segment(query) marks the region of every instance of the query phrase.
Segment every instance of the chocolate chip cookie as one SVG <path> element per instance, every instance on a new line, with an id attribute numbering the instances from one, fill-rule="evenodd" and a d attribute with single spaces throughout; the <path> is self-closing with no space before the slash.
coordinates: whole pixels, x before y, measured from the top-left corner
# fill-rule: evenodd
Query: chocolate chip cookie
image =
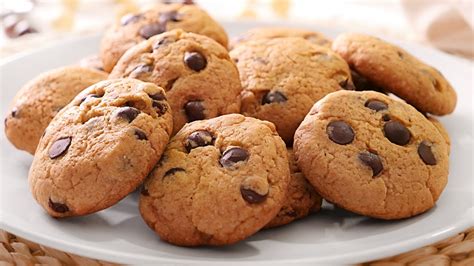
<path id="1" fill-rule="evenodd" d="M 89 214 L 112 206 L 139 186 L 160 158 L 169 139 L 172 129 L 172 115 L 163 90 L 152 83 L 146 83 L 132 79 L 119 79 L 102 81 L 84 90 L 68 105 L 58 113 L 47 128 L 38 146 L 29 174 L 29 185 L 35 199 L 52 217 L 63 217 Z"/>
<path id="2" fill-rule="evenodd" d="M 353 89 L 349 67 L 343 59 L 328 48 L 315 45 L 308 41 L 301 38 L 290 37 L 267 40 L 256 40 L 246 42 L 238 46 L 230 52 L 231 57 L 235 60 L 240 73 L 243 90 L 241 94 L 242 104 L 241 110 L 242 114 L 273 122 L 276 126 L 279 134 L 288 144 L 292 144 L 294 132 L 314 103 L 329 93 L 342 89 Z"/>
<path id="3" fill-rule="evenodd" d="M 294 147 L 298 165 L 319 194 L 326 199 L 345 209 L 364 215 L 384 219 L 397 219 L 410 217 L 426 211 L 433 207 L 447 183 L 449 161 L 446 143 L 443 137 L 432 123 L 412 106 L 377 92 L 338 91 L 329 95 L 315 104 L 296 132 Z"/>
<path id="4" fill-rule="evenodd" d="M 288 150 L 288 157 L 290 169 L 290 180 L 287 193 L 282 207 L 276 217 L 273 218 L 264 228 L 270 228 L 280 226 L 291 223 L 292 221 L 303 218 L 312 212 L 316 212 L 320 210 L 322 202 L 322 198 L 317 194 L 311 184 L 306 179 L 297 166 L 293 151 L 290 147 Z"/>
<path id="5" fill-rule="evenodd" d="M 420 111 L 437 115 L 445 115 L 453 112 L 456 105 L 457 97 L 455 91 L 449 83 L 439 71 L 418 59 L 400 47 L 390 44 L 378 38 L 361 34 L 349 33 L 338 36 L 333 43 L 332 48 L 344 58 L 354 70 L 375 85 L 386 91 L 394 94 L 416 107 Z"/>
<path id="6" fill-rule="evenodd" d="M 230 58 L 226 49 L 208 37 L 192 33 L 187 33 L 178 29 L 155 36 L 133 47 L 127 51 L 114 68 L 109 77 L 114 78 L 130 77 L 157 84 L 165 89 L 173 112 L 175 134 L 185 123 L 231 113 L 240 113 L 240 97 L 241 87 L 238 70 Z"/>
<path id="7" fill-rule="evenodd" d="M 34 154 L 41 136 L 48 125 L 55 115 L 75 97 L 80 92 L 91 85 L 107 78 L 107 73 L 100 71 L 79 67 L 74 66 L 70 67 L 64 67 L 48 71 L 38 76 L 22 87 L 16 95 L 11 104 L 5 122 L 5 133 L 10 142 L 18 149 Z"/>
<path id="8" fill-rule="evenodd" d="M 138 43 L 160 33 L 174 29 L 182 29 L 187 32 L 192 32 L 210 37 L 225 47 L 227 47 L 228 39 L 227 35 L 222 27 L 203 10 L 196 5 L 178 4 L 158 4 L 138 14 L 130 14 L 125 16 L 108 30 L 101 42 L 100 55 L 102 59 L 105 71 L 110 72 L 116 63 L 126 50 Z"/>
<path id="9" fill-rule="evenodd" d="M 197 121 L 187 124 L 171 139 L 161 161 L 156 167 L 145 184 L 140 199 L 140 211 L 144 220 L 163 240 L 178 245 L 186 246 L 209 245 L 222 245 L 234 243 L 253 234 L 270 222 L 280 210 L 283 204 L 289 180 L 289 171 L 287 153 L 284 142 L 277 134 L 273 124 L 237 114 L 231 114 L 207 120 Z"/>
<path id="10" fill-rule="evenodd" d="M 325 46 L 330 48 L 332 41 L 321 33 L 304 29 L 295 28 L 275 27 L 262 27 L 260 28 L 254 28 L 240 35 L 231 41 L 229 46 L 231 50 L 232 49 L 241 44 L 251 40 L 256 40 L 263 39 L 267 40 L 276 38 L 293 37 L 299 37 L 307 40 L 317 45 Z"/>

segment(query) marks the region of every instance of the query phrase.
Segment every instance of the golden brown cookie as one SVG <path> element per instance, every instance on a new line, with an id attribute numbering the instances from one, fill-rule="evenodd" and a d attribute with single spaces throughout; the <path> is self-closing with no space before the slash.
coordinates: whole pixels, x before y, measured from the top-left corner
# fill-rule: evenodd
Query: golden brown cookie
<path id="1" fill-rule="evenodd" d="M 376 86 L 394 94 L 416 107 L 419 111 L 439 115 L 445 115 L 453 112 L 456 105 L 457 98 L 456 93 L 452 87 L 439 71 L 418 59 L 400 47 L 390 44 L 378 38 L 361 34 L 347 33 L 338 36 L 333 43 L 332 48 L 344 58 L 355 71 L 364 77 Z"/>
<path id="2" fill-rule="evenodd" d="M 174 134 L 187 122 L 215 117 L 220 115 L 240 112 L 240 97 L 241 87 L 238 70 L 230 58 L 226 49 L 208 37 L 192 33 L 187 33 L 181 30 L 174 30 L 153 37 L 133 47 L 127 51 L 114 68 L 109 78 L 117 78 L 130 77 L 153 83 L 165 88 L 169 102 L 173 111 L 174 129 Z"/>
<path id="3" fill-rule="evenodd" d="M 320 210 L 322 202 L 322 198 L 317 194 L 311 184 L 306 179 L 299 169 L 296 162 L 293 151 L 290 147 L 288 150 L 288 157 L 290 169 L 290 180 L 287 193 L 282 207 L 276 217 L 273 218 L 264 228 L 272 228 L 288 224 L 298 219 L 304 218 L 312 212 L 316 212 Z"/>
<path id="4" fill-rule="evenodd" d="M 277 128 L 278 132 L 288 145 L 292 143 L 294 132 L 314 103 L 329 93 L 342 89 L 353 89 L 349 67 L 343 59 L 328 48 L 315 45 L 304 39 L 292 37 L 267 40 L 258 40 L 245 42 L 230 52 L 231 57 L 235 60 L 240 73 L 243 90 L 241 94 L 242 103 L 241 110 L 242 114 L 273 122 Z"/>
<path id="5" fill-rule="evenodd" d="M 306 177 L 322 197 L 345 209 L 364 215 L 384 219 L 398 219 L 410 217 L 426 211 L 433 207 L 447 183 L 449 163 L 446 141 L 433 124 L 412 106 L 377 92 L 340 91 L 328 95 L 316 103 L 296 132 L 294 147 L 298 165 Z"/>
<path id="6" fill-rule="evenodd" d="M 152 83 L 146 83 L 132 79 L 119 79 L 102 81 L 84 90 L 68 105 L 59 112 L 49 125 L 38 146 L 29 174 L 29 183 L 32 194 L 37 201 L 51 216 L 62 217 L 86 215 L 112 206 L 138 187 L 156 164 L 165 148 L 172 130 L 172 116 L 163 90 Z"/>
<path id="7" fill-rule="evenodd" d="M 107 78 L 107 73 L 100 71 L 74 66 L 69 67 L 64 67 L 48 71 L 38 76 L 22 87 L 16 95 L 12 102 L 7 116 L 5 119 L 5 133 L 10 142 L 18 149 L 34 154 L 41 136 L 48 125 L 55 115 L 75 97 L 80 92 L 91 85 Z"/>
<path id="8" fill-rule="evenodd" d="M 332 41 L 321 33 L 304 29 L 295 28 L 277 27 L 262 27 L 251 29 L 244 33 L 238 36 L 231 41 L 229 45 L 230 49 L 232 49 L 241 44 L 251 40 L 256 40 L 263 39 L 267 40 L 276 38 L 293 37 L 299 37 L 307 40 L 317 45 L 325 46 L 329 48 L 331 47 L 331 43 Z"/>
<path id="9" fill-rule="evenodd" d="M 227 35 L 222 27 L 203 10 L 196 5 L 176 4 L 158 4 L 138 14 L 130 14 L 125 16 L 107 31 L 101 43 L 100 55 L 102 59 L 105 71 L 110 72 L 116 63 L 125 52 L 128 49 L 136 44 L 153 36 L 173 29 L 182 29 L 187 32 L 192 32 L 210 37 L 225 47 L 227 47 L 228 39 Z"/>
<path id="10" fill-rule="evenodd" d="M 277 134 L 273 124 L 237 114 L 230 114 L 207 120 L 193 122 L 185 125 L 171 140 L 161 160 L 145 184 L 140 199 L 140 211 L 145 222 L 164 240 L 173 244 L 187 246 L 232 244 L 248 237 L 262 228 L 279 212 L 284 200 L 289 180 L 289 171 L 287 153 L 284 142 Z"/>

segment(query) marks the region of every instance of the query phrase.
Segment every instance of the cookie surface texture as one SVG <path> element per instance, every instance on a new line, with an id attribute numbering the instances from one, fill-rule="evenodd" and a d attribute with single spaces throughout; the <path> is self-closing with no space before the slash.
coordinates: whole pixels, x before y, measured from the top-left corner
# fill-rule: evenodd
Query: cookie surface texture
<path id="1" fill-rule="evenodd" d="M 347 33 L 338 36 L 333 43 L 332 48 L 346 60 L 352 68 L 376 86 L 387 92 L 391 92 L 417 108 L 422 112 L 437 115 L 445 115 L 453 112 L 455 108 L 457 100 L 456 93 L 451 85 L 438 70 L 418 59 L 400 47 L 390 44 L 378 38 L 361 34 Z"/>
<path id="2" fill-rule="evenodd" d="M 29 174 L 30 189 L 35 199 L 51 216 L 58 217 L 75 216 L 89 214 L 112 206 L 139 186 L 160 158 L 168 141 L 172 128 L 172 116 L 162 89 L 153 84 L 131 79 L 102 81 L 84 90 L 67 106 L 58 113 L 48 127 L 38 146 Z"/>
<path id="3" fill-rule="evenodd" d="M 181 30 L 175 30 L 152 37 L 128 50 L 113 69 L 110 78 L 118 78 L 129 77 L 155 83 L 166 90 L 168 100 L 173 111 L 174 125 L 175 134 L 185 123 L 210 118 L 229 113 L 240 113 L 240 93 L 242 89 L 237 68 L 230 58 L 226 49 L 210 38 L 192 33 L 187 33 Z"/>
<path id="4" fill-rule="evenodd" d="M 173 244 L 187 246 L 231 244 L 246 238 L 263 228 L 281 209 L 285 196 L 289 180 L 289 171 L 286 147 L 281 138 L 277 135 L 273 124 L 236 114 L 231 114 L 207 120 L 193 122 L 186 125 L 172 138 L 160 162 L 145 184 L 140 199 L 140 212 L 146 223 L 164 240 Z"/>
<path id="5" fill-rule="evenodd" d="M 100 71 L 79 67 L 72 66 L 70 67 L 64 67 L 48 71 L 38 76 L 23 86 L 18 92 L 10 105 L 10 109 L 5 120 L 5 131 L 6 135 L 10 141 L 17 149 L 24 150 L 31 154 L 34 154 L 39 141 L 45 129 L 56 114 L 84 89 L 98 82 L 107 78 L 107 73 Z"/>
<path id="6" fill-rule="evenodd" d="M 345 209 L 364 215 L 384 219 L 397 219 L 410 217 L 426 211 L 434 206 L 447 182 L 449 164 L 448 149 L 444 138 L 430 121 L 413 107 L 405 103 L 376 92 L 340 91 L 329 95 L 316 103 L 296 132 L 294 146 L 297 163 L 306 177 L 322 197 Z"/>
<path id="7" fill-rule="evenodd" d="M 223 46 L 227 48 L 228 39 L 227 35 L 223 28 L 203 10 L 196 5 L 174 4 L 158 4 L 140 13 L 126 15 L 106 32 L 101 42 L 100 53 L 105 71 L 110 72 L 114 66 L 126 50 L 144 40 L 161 33 L 175 29 L 182 29 L 187 32 L 193 32 L 198 34 L 207 36 L 215 40 Z"/>
<path id="8" fill-rule="evenodd" d="M 351 75 L 347 63 L 338 55 L 328 48 L 315 45 L 301 38 L 280 38 L 268 40 L 258 40 L 246 42 L 230 52 L 231 57 L 235 60 L 240 73 L 243 90 L 241 94 L 242 102 L 241 113 L 245 115 L 268 121 L 274 123 L 280 136 L 288 143 L 292 143 L 294 132 L 314 103 L 329 93 L 342 89 L 352 89 Z"/>

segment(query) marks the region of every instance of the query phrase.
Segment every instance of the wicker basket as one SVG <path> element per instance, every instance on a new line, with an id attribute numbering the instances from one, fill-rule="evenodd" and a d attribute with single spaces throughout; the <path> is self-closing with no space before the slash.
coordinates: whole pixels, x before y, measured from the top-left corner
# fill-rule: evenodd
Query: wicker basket
<path id="1" fill-rule="evenodd" d="M 463 266 L 474 265 L 474 227 L 463 232 L 435 244 L 417 249 L 403 254 L 377 261 L 365 263 L 359 265 L 387 266 L 410 265 L 444 265 Z M 118 265 L 111 263 L 86 258 L 47 247 L 37 244 L 9 233 L 0 229 L 0 266 L 13 265 L 50 265 L 54 266 L 69 265 L 86 265 L 90 266 L 101 265 Z"/>

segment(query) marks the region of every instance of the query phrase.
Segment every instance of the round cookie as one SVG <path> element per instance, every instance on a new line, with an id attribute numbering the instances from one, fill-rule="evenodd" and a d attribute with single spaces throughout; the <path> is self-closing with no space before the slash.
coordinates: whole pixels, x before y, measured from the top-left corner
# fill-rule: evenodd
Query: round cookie
<path id="1" fill-rule="evenodd" d="M 155 35 L 174 29 L 182 29 L 187 32 L 191 32 L 207 36 L 215 40 L 226 48 L 229 41 L 227 35 L 223 28 L 204 11 L 196 5 L 178 4 L 158 4 L 138 14 L 130 14 L 125 16 L 107 31 L 101 42 L 100 53 L 105 71 L 110 72 L 116 63 L 125 52 L 128 49 L 138 43 Z"/>
<path id="2" fill-rule="evenodd" d="M 102 81 L 84 90 L 68 105 L 57 114 L 48 127 L 38 146 L 29 174 L 30 190 L 37 201 L 52 217 L 62 217 L 86 215 L 112 206 L 138 187 L 156 164 L 165 148 L 172 130 L 172 115 L 163 90 L 155 85 L 132 79 Z"/>
<path id="3" fill-rule="evenodd" d="M 400 47 L 390 44 L 378 38 L 361 34 L 347 33 L 338 36 L 333 43 L 332 48 L 344 58 L 352 68 L 376 86 L 381 88 L 398 96 L 414 106 L 420 111 L 437 115 L 445 115 L 453 112 L 456 105 L 457 97 L 455 91 L 439 71 L 416 58 Z"/>
<path id="4" fill-rule="evenodd" d="M 316 193 L 314 189 L 301 172 L 298 167 L 295 159 L 293 150 L 289 147 L 288 152 L 288 157 L 290 169 L 290 180 L 287 193 L 282 207 L 276 217 L 273 218 L 264 228 L 271 228 L 280 226 L 291 223 L 292 221 L 303 218 L 310 214 L 312 212 L 316 212 L 320 210 L 322 202 L 322 198 Z"/>
<path id="5" fill-rule="evenodd" d="M 384 219 L 398 219 L 410 217 L 426 211 L 433 207 L 447 183 L 449 161 L 446 143 L 444 139 L 432 123 L 413 107 L 401 101 L 395 100 L 381 93 L 371 92 L 340 91 L 328 95 L 315 104 L 296 132 L 294 146 L 297 163 L 304 174 L 322 197 L 343 208 L 364 215 Z"/>
<path id="6" fill-rule="evenodd" d="M 231 244 L 244 239 L 258 231 L 276 216 L 283 204 L 289 180 L 289 171 L 287 153 L 284 143 L 277 134 L 273 124 L 237 114 L 230 114 L 207 120 L 193 122 L 185 125 L 170 141 L 162 159 L 146 182 L 140 197 L 140 212 L 146 223 L 165 241 L 181 246 L 220 245 Z"/>
<path id="7" fill-rule="evenodd" d="M 304 29 L 295 28 L 277 27 L 261 27 L 259 28 L 253 28 L 233 39 L 229 45 L 230 49 L 232 49 L 241 44 L 251 40 L 256 40 L 263 39 L 267 40 L 276 38 L 293 37 L 297 37 L 305 39 L 317 45 L 325 46 L 329 48 L 331 47 L 331 43 L 332 41 L 321 33 Z"/>
<path id="8" fill-rule="evenodd" d="M 174 127 L 175 134 L 185 123 L 231 113 L 240 113 L 240 97 L 241 87 L 238 70 L 230 58 L 226 49 L 208 37 L 192 33 L 187 33 L 178 29 L 155 36 L 129 49 L 115 66 L 109 78 L 117 78 L 130 77 L 153 83 L 165 88 L 169 102 L 173 111 Z"/>
<path id="9" fill-rule="evenodd" d="M 86 68 L 102 71 L 104 71 L 103 64 L 101 58 L 96 54 L 92 55 L 90 55 L 84 58 L 79 61 L 79 66 Z"/>
<path id="10" fill-rule="evenodd" d="M 10 105 L 7 117 L 5 119 L 5 133 L 10 142 L 18 149 L 34 154 L 41 136 L 45 129 L 56 114 L 73 99 L 76 95 L 89 86 L 107 78 L 107 73 L 100 71 L 74 66 L 55 69 L 39 75 L 21 88 L 18 92 Z"/>
<path id="11" fill-rule="evenodd" d="M 268 40 L 261 40 L 249 41 L 238 46 L 230 52 L 231 57 L 235 60 L 240 73 L 243 90 L 241 94 L 242 103 L 241 110 L 242 114 L 273 122 L 277 128 L 278 133 L 288 144 L 292 143 L 294 132 L 314 103 L 329 93 L 342 89 L 353 89 L 349 67 L 343 59 L 328 48 L 315 45 L 301 38 L 291 37 L 293 38 L 280 38 Z"/>

